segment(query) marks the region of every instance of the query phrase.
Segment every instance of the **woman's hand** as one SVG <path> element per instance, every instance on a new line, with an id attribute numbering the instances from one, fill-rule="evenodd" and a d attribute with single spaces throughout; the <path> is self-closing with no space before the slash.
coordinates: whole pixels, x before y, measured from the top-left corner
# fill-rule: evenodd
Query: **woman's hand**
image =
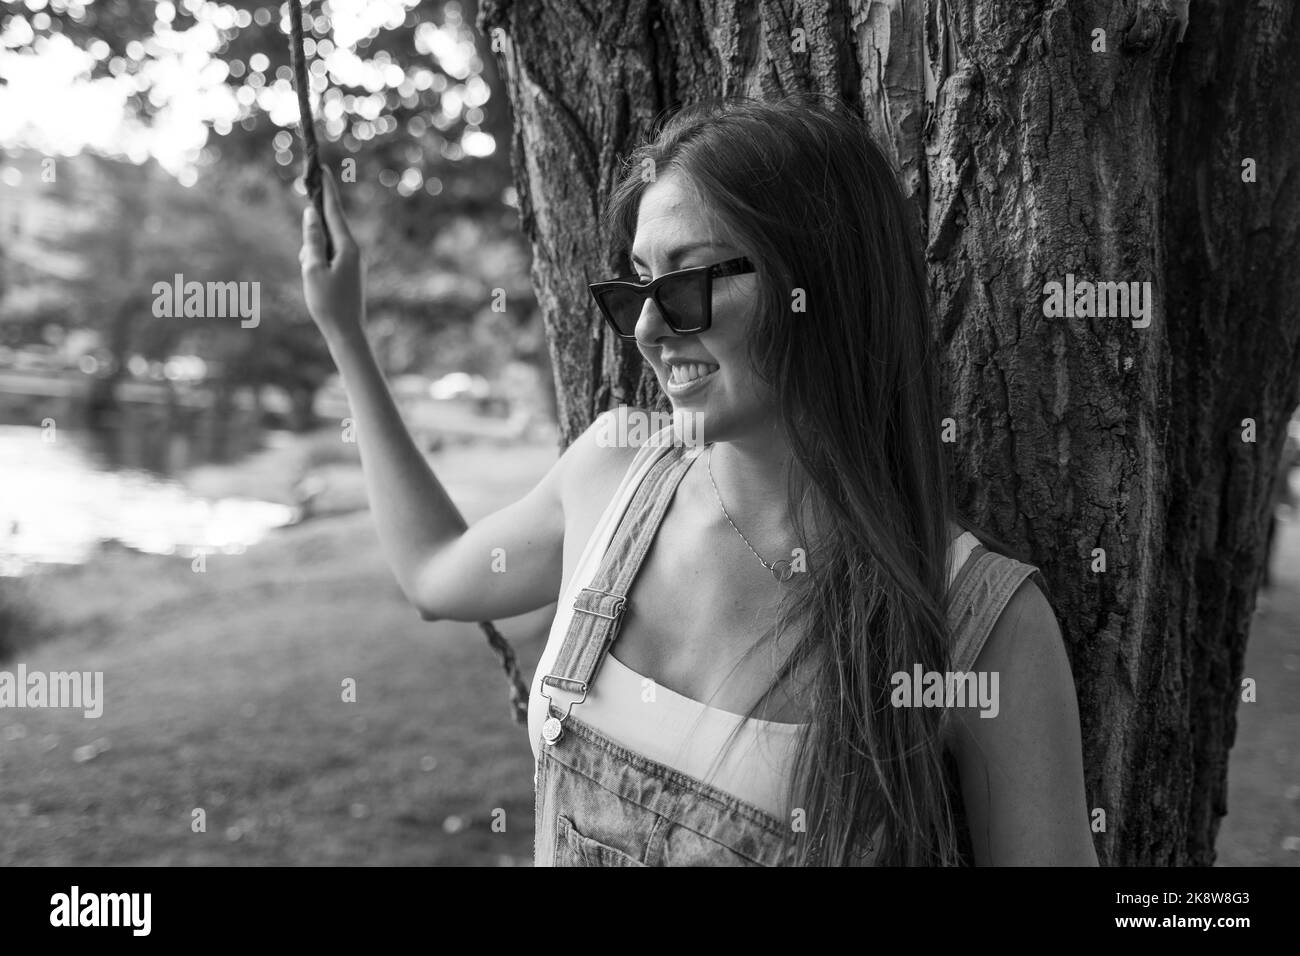
<path id="1" fill-rule="evenodd" d="M 327 337 L 360 329 L 364 315 L 363 272 L 359 251 L 345 219 L 334 180 L 328 169 L 323 169 L 324 205 L 326 219 L 334 249 L 333 262 L 326 260 L 324 231 L 314 205 L 309 203 L 303 214 L 303 246 L 300 253 L 305 300 L 310 315 Z"/>

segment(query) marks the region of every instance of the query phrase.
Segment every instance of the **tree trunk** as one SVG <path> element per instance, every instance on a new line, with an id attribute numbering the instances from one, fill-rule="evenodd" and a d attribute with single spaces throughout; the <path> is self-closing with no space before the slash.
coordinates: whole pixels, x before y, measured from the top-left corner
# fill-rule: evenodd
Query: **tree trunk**
<path id="1" fill-rule="evenodd" d="M 945 407 L 955 426 L 953 465 L 958 509 L 1043 567 L 1069 648 L 1080 699 L 1088 796 L 1101 862 L 1111 865 L 1209 865 L 1226 800 L 1227 764 L 1244 677 L 1244 649 L 1260 576 L 1273 482 L 1300 371 L 1300 271 L 1294 268 L 1300 212 L 1300 75 L 1300 7 L 1281 0 L 1197 0 L 1149 0 L 1006 3 L 999 0 L 881 0 L 694 3 L 646 0 L 594 6 L 565 0 L 497 0 L 482 6 L 481 29 L 505 31 L 503 63 L 515 115 L 514 160 L 523 224 L 534 250 L 533 276 L 555 366 L 562 438 L 567 444 L 602 410 L 622 402 L 663 406 L 657 387 L 635 351 L 610 340 L 588 299 L 584 283 L 625 266 L 596 223 L 618 172 L 618 162 L 664 109 L 718 94 L 776 95 L 803 89 L 838 94 L 861 110 L 895 164 L 924 236 L 935 330 L 946 348 Z M 1048 282 L 1150 282 L 1152 308 L 1147 318 L 1048 316 Z"/>

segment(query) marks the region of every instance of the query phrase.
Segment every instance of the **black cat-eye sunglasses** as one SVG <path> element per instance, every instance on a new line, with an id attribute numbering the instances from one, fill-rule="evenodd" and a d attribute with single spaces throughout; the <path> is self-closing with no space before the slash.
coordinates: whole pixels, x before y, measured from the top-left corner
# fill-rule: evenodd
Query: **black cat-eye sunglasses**
<path id="1" fill-rule="evenodd" d="M 756 271 L 749 259 L 741 257 L 706 266 L 694 267 L 665 274 L 649 282 L 643 282 L 636 278 L 618 278 L 588 284 L 589 289 L 605 320 L 619 337 L 628 340 L 635 339 L 635 327 L 647 298 L 653 299 L 669 329 L 677 335 L 695 334 L 709 329 L 711 322 L 712 282 L 714 278 L 750 273 Z"/>

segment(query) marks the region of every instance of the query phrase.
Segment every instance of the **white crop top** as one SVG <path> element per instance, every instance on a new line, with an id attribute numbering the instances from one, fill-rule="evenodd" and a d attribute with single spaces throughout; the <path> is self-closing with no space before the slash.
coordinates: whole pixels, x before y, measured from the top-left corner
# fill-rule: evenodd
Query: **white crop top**
<path id="1" fill-rule="evenodd" d="M 694 777 L 782 819 L 786 818 L 785 793 L 799 732 L 805 725 L 752 719 L 707 705 L 667 689 L 625 666 L 614 656 L 617 640 L 601 663 L 584 702 L 572 710 L 574 715 L 612 740 L 649 759 Z M 550 672 L 569 627 L 577 591 L 590 583 L 637 486 L 655 459 L 659 433 L 642 447 L 590 536 L 561 600 L 530 688 L 528 727 L 533 753 L 537 759 L 541 727 L 547 712 L 547 699 L 540 694 L 540 678 Z M 949 584 L 979 541 L 966 531 L 954 539 L 949 549 Z M 735 739 L 721 756 L 725 742 L 739 724 Z M 686 450 L 686 455 L 698 455 L 703 449 L 697 446 Z M 653 703 L 643 689 L 653 684 Z"/>

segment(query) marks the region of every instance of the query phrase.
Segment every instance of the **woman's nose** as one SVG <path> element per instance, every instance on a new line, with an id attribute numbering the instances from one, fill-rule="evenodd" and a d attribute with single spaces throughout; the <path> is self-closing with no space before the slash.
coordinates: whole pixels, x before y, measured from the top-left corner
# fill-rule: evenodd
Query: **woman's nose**
<path id="1" fill-rule="evenodd" d="M 674 334 L 667 324 L 660 309 L 652 297 L 648 297 L 645 301 L 634 330 L 638 344 L 646 347 L 656 345 L 664 336 L 670 336 Z"/>

